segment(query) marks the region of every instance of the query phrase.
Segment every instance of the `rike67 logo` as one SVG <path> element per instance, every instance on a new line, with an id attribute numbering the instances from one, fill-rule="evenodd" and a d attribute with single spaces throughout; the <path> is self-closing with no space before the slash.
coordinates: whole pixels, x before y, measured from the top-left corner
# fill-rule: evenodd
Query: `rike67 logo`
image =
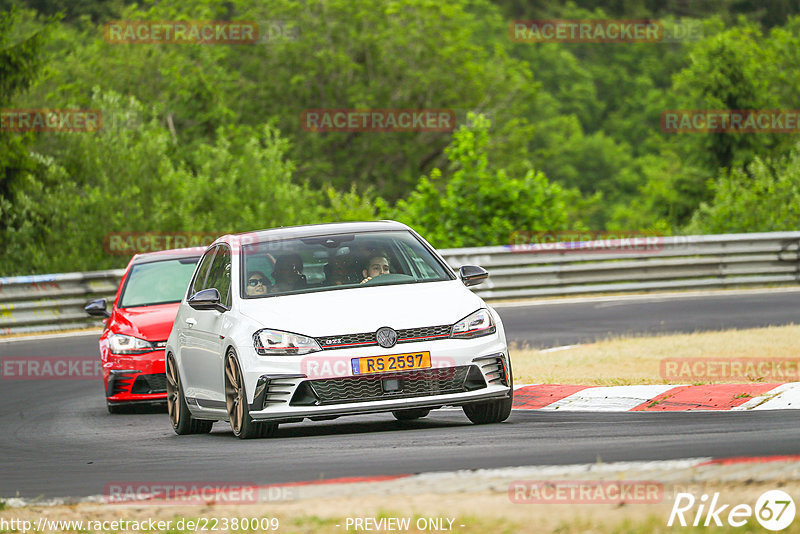
<path id="1" fill-rule="evenodd" d="M 716 492 L 709 500 L 709 495 L 704 494 L 698 499 L 690 493 L 677 493 L 667 526 L 671 527 L 676 522 L 684 527 L 690 524 L 695 527 L 700 526 L 722 526 L 726 524 L 733 527 L 745 526 L 750 518 L 755 517 L 756 521 L 764 528 L 773 531 L 781 531 L 790 525 L 794 519 L 796 511 L 795 504 L 791 496 L 782 490 L 768 490 L 757 499 L 754 508 L 747 504 L 738 504 L 734 506 L 719 503 L 720 493 Z"/>

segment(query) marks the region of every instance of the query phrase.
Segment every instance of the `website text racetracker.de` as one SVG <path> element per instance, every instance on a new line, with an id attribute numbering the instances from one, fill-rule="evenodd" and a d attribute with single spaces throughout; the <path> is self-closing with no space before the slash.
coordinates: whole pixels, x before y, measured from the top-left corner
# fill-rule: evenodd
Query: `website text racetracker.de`
<path id="1" fill-rule="evenodd" d="M 404 132 L 416 131 L 435 132 L 452 132 L 456 126 L 456 112 L 451 109 L 309 109 L 301 112 L 301 126 L 304 130 L 312 132 Z"/>
<path id="2" fill-rule="evenodd" d="M 594 20 L 584 19 L 546 19 L 544 20 L 513 20 L 509 26 L 509 36 L 512 42 L 525 43 L 557 42 L 564 43 L 648 43 L 671 42 L 690 40 L 698 40 L 703 37 L 703 26 L 699 21 L 693 20 L 671 21 L 646 20 L 598 19 Z"/>
<path id="3" fill-rule="evenodd" d="M 688 245 L 688 239 L 684 236 L 673 236 L 666 238 L 645 230 L 593 231 L 568 231 L 534 232 L 523 230 L 519 230 L 511 233 L 509 240 L 511 252 L 518 253 L 549 253 L 553 252 L 598 253 L 608 252 L 631 253 L 642 252 L 657 253 L 663 251 L 667 245 L 671 248 L 678 248 Z"/>
<path id="4" fill-rule="evenodd" d="M 660 120 L 662 130 L 668 133 L 800 133 L 800 110 L 711 110 L 685 109 L 683 110 L 666 110 L 661 113 Z"/>
<path id="5" fill-rule="evenodd" d="M 78 520 L 70 519 L 60 520 L 41 517 L 35 520 L 15 518 L 0 518 L 0 532 L 18 532 L 23 534 L 31 532 L 42 533 L 85 532 L 145 532 L 190 531 L 194 532 L 215 531 L 243 531 L 247 532 L 270 531 L 277 531 L 280 526 L 279 519 L 274 517 L 202 517 L 190 519 L 182 518 L 177 519 L 159 520 L 150 518 L 139 520 L 126 518 L 114 519 Z"/>

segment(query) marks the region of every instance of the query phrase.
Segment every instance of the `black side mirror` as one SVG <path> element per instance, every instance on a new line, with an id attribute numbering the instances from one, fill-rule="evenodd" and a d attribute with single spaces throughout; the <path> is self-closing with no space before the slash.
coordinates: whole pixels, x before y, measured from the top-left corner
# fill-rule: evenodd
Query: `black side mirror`
<path id="1" fill-rule="evenodd" d="M 479 266 L 465 265 L 460 267 L 459 271 L 460 277 L 465 286 L 473 286 L 481 284 L 488 278 L 489 274 L 486 270 Z"/>
<path id="2" fill-rule="evenodd" d="M 107 309 L 107 300 L 104 298 L 100 298 L 89 302 L 85 305 L 84 309 L 88 315 L 98 317 L 108 318 L 112 315 Z"/>
<path id="3" fill-rule="evenodd" d="M 194 309 L 199 310 L 216 310 L 222 312 L 227 311 L 227 308 L 221 304 L 221 298 L 217 288 L 209 288 L 197 292 L 189 298 L 188 305 Z"/>

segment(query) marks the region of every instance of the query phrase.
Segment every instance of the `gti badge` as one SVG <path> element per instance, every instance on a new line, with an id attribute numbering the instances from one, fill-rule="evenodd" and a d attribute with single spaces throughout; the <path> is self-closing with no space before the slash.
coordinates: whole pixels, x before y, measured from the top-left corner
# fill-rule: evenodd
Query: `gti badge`
<path id="1" fill-rule="evenodd" d="M 395 345 L 397 341 L 397 332 L 391 328 L 387 327 L 382 327 L 377 330 L 376 335 L 376 339 L 379 345 L 385 348 L 389 348 Z"/>

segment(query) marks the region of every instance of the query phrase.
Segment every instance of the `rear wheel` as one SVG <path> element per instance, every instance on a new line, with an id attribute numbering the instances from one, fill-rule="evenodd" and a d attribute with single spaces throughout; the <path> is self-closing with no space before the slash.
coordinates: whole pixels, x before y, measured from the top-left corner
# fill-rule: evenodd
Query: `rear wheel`
<path id="1" fill-rule="evenodd" d="M 392 413 L 395 418 L 400 421 L 406 421 L 418 419 L 426 417 L 430 413 L 430 409 L 408 409 L 406 410 L 401 410 L 393 411 Z"/>
<path id="2" fill-rule="evenodd" d="M 257 422 L 250 417 L 242 374 L 234 350 L 230 349 L 226 357 L 225 372 L 225 390 L 226 406 L 232 430 L 235 436 L 241 439 L 248 439 L 272 436 L 277 429 L 277 423 Z"/>
<path id="3" fill-rule="evenodd" d="M 183 393 L 178 370 L 171 354 L 166 361 L 167 395 L 167 405 L 169 417 L 173 430 L 179 435 L 207 433 L 211 430 L 214 421 L 201 420 L 195 419 L 190 413 Z"/>
<path id="4" fill-rule="evenodd" d="M 472 404 L 464 405 L 463 410 L 465 414 L 472 423 L 477 424 L 485 424 L 498 423 L 504 421 L 510 416 L 513 402 L 513 378 L 509 361 L 508 374 L 508 380 L 511 392 L 507 398 Z"/>

